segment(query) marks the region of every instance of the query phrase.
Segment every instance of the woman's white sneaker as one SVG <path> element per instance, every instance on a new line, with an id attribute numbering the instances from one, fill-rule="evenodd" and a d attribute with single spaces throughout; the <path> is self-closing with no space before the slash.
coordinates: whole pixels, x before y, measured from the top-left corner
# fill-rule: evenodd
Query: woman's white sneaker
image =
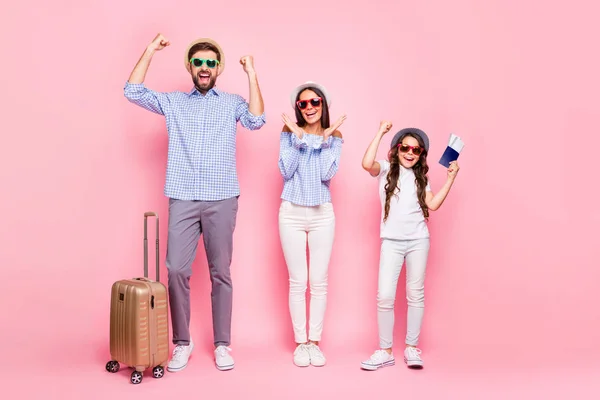
<path id="1" fill-rule="evenodd" d="M 293 361 L 296 366 L 302 367 L 306 367 L 310 365 L 310 354 L 308 348 L 306 344 L 299 344 L 296 348 L 293 354 Z"/>
<path id="2" fill-rule="evenodd" d="M 383 367 L 395 365 L 395 360 L 394 356 L 386 351 L 387 350 L 377 349 L 371 356 L 368 360 L 361 362 L 361 369 L 373 371 Z"/>
<path id="3" fill-rule="evenodd" d="M 307 345 L 308 349 L 308 350 L 310 358 L 310 363 L 314 366 L 321 367 L 319 366 L 324 366 L 326 363 L 326 359 L 323 353 L 319 347 L 319 346 L 314 343 L 311 343 Z"/>

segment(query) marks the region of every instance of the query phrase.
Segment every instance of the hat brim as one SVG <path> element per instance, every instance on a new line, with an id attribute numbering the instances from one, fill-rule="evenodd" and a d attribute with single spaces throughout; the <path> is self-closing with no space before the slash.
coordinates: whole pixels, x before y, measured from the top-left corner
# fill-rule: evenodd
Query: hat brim
<path id="1" fill-rule="evenodd" d="M 397 143 L 400 138 L 401 137 L 406 134 L 409 133 L 415 134 L 421 137 L 425 145 L 425 151 L 429 152 L 429 139 L 426 133 L 423 131 L 417 128 L 404 128 L 395 134 L 390 144 L 390 148 L 393 148 Z"/>
<path id="2" fill-rule="evenodd" d="M 208 38 L 199 38 L 189 44 L 185 52 L 184 57 L 184 65 L 187 70 L 189 67 L 189 62 L 188 54 L 191 48 L 195 45 L 199 43 L 209 43 L 215 46 L 218 50 L 220 54 L 219 66 L 219 70 L 218 75 L 219 75 L 224 71 L 225 67 L 225 55 L 221 47 L 217 42 L 212 39 Z"/>
<path id="3" fill-rule="evenodd" d="M 298 86 L 294 89 L 290 95 L 290 102 L 291 106 L 295 109 L 296 105 L 296 99 L 299 93 L 306 89 L 311 87 L 319 89 L 323 94 L 328 106 L 330 107 L 332 102 L 331 98 L 328 93 L 327 89 L 323 86 L 315 82 L 308 81 Z"/>

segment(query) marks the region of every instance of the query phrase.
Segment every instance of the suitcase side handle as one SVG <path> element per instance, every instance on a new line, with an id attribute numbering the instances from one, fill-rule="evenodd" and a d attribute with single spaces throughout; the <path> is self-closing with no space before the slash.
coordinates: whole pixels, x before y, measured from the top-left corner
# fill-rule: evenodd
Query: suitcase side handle
<path id="1" fill-rule="evenodd" d="M 148 217 L 156 217 L 156 245 L 155 243 L 156 251 L 156 255 L 155 253 L 156 261 L 156 282 L 160 281 L 159 268 L 159 218 L 156 212 L 145 212 L 144 215 L 144 277 L 148 279 L 148 248 L 147 227 L 147 223 Z"/>

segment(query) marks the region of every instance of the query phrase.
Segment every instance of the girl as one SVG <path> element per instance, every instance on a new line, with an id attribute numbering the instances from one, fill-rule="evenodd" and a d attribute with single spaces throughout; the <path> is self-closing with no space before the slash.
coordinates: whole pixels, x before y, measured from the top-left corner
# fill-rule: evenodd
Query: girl
<path id="1" fill-rule="evenodd" d="M 341 133 L 337 129 L 347 117 L 342 116 L 331 126 L 329 119 L 329 97 L 324 87 L 311 81 L 295 88 L 291 95 L 291 104 L 295 111 L 296 124 L 286 114 L 282 115 L 284 124 L 280 138 L 279 168 L 283 178 L 284 185 L 279 212 L 279 227 L 281 243 L 289 274 L 289 306 L 296 345 L 293 357 L 295 365 L 303 367 L 308 365 L 323 366 L 327 361 L 318 345 L 321 338 L 326 304 L 328 266 L 334 239 L 335 217 L 329 188 L 331 180 L 338 170 L 343 141 Z M 306 280 L 310 281 L 310 316 L 308 338 L 306 328 Z M 310 274 L 307 265 L 307 239 L 310 255 Z"/>
<path id="2" fill-rule="evenodd" d="M 374 161 L 382 137 L 393 127 L 390 121 L 382 121 L 375 137 L 368 148 L 363 158 L 362 167 L 378 180 L 380 197 L 382 206 L 382 219 L 380 229 L 381 244 L 377 302 L 378 316 L 379 343 L 380 349 L 376 350 L 369 359 L 361 363 L 361 367 L 366 370 L 375 370 L 381 367 L 395 365 L 395 359 L 392 351 L 394 319 L 394 304 L 398 280 L 403 263 L 406 259 L 406 289 L 408 308 L 406 337 L 405 341 L 404 360 L 409 368 L 422 368 L 421 351 L 417 348 L 424 310 L 424 284 L 427 259 L 430 246 L 429 233 L 426 221 L 429 216 L 429 210 L 438 210 L 449 193 L 460 166 L 455 162 L 451 163 L 445 184 L 437 194 L 432 193 L 428 180 L 427 154 L 429 150 L 429 139 L 423 131 L 415 128 L 406 128 L 397 133 L 393 138 L 387 160 Z"/>

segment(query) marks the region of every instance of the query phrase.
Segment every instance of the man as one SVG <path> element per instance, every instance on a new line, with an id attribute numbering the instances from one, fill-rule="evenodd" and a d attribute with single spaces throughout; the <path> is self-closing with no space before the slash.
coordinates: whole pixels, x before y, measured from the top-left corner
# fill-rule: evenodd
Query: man
<path id="1" fill-rule="evenodd" d="M 168 271 L 168 289 L 175 349 L 167 368 L 171 372 L 183 370 L 186 366 L 194 345 L 189 333 L 190 315 L 190 279 L 199 239 L 203 236 L 212 285 L 212 312 L 216 367 L 220 370 L 231 370 L 235 365 L 230 353 L 230 342 L 232 299 L 232 284 L 230 271 L 233 243 L 232 239 L 237 217 L 239 190 L 236 161 L 236 136 L 237 122 L 249 130 L 257 130 L 265 124 L 264 107 L 252 56 L 244 56 L 239 60 L 249 79 L 249 103 L 239 95 L 223 92 L 215 86 L 217 78 L 225 69 L 225 56 L 220 46 L 210 38 L 199 39 L 190 44 L 185 52 L 184 64 L 192 79 L 194 86 L 190 92 L 156 92 L 146 88 L 143 82 L 150 63 L 155 53 L 170 45 L 169 41 L 159 33 L 146 49 L 133 70 L 124 89 L 126 98 L 131 102 L 150 111 L 165 116 L 169 139 L 168 160 L 164 193 L 169 199 L 169 218 L 166 263 Z"/>

